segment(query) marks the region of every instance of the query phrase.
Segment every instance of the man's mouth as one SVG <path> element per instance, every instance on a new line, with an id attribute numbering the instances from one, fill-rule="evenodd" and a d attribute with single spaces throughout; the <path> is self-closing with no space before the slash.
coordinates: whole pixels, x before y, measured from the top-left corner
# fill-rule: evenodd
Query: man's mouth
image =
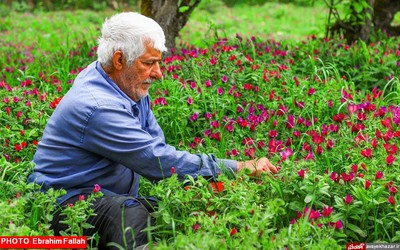
<path id="1" fill-rule="evenodd" d="M 143 83 L 147 84 L 151 84 L 154 80 L 155 79 L 149 78 L 145 80 L 144 81 Z"/>

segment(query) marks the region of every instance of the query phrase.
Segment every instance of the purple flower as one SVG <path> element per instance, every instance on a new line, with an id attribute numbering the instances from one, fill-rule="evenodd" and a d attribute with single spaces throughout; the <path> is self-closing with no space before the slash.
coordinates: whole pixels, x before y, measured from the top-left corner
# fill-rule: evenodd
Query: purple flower
<path id="1" fill-rule="evenodd" d="M 228 81 L 228 77 L 225 75 L 223 75 L 222 78 L 221 77 L 222 82 L 226 83 Z"/>

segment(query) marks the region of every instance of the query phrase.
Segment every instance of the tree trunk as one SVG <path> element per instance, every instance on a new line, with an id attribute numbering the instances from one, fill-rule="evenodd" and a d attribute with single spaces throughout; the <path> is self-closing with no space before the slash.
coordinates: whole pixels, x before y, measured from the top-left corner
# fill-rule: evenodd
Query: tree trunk
<path id="1" fill-rule="evenodd" d="M 163 28 L 166 38 L 166 47 L 170 50 L 176 47 L 176 39 L 179 35 L 180 30 L 182 29 L 187 22 L 191 13 L 200 2 L 202 0 L 141 0 L 140 5 L 141 13 L 155 20 Z"/>
<path id="2" fill-rule="evenodd" d="M 374 8 L 373 8 L 375 1 L 376 0 L 367 0 L 368 4 L 371 7 L 365 10 L 365 21 L 364 25 L 361 26 L 360 35 L 360 39 L 366 42 L 368 42 L 369 41 L 372 28 L 373 24 Z"/>
<path id="3" fill-rule="evenodd" d="M 351 10 L 352 14 L 351 19 L 345 20 L 336 19 L 336 21 L 332 27 L 328 28 L 327 34 L 333 35 L 343 33 L 344 38 L 350 43 L 360 39 L 366 42 L 370 42 L 370 35 L 372 31 L 384 31 L 391 35 L 396 36 L 400 35 L 400 26 L 390 26 L 393 20 L 395 15 L 400 9 L 400 0 L 366 0 L 371 8 L 364 9 L 362 14 L 365 18 L 364 20 L 360 20 L 360 16 L 353 7 Z M 356 24 L 360 21 L 364 21 L 363 24 Z"/>
<path id="4" fill-rule="evenodd" d="M 400 11 L 400 1 L 396 0 L 376 0 L 374 6 L 374 16 L 373 20 L 374 20 L 375 29 L 379 29 L 379 30 L 388 32 L 391 35 L 397 36 L 400 35 L 400 27 L 398 26 L 391 26 L 391 24 L 394 18 L 395 14 L 399 11 Z"/>

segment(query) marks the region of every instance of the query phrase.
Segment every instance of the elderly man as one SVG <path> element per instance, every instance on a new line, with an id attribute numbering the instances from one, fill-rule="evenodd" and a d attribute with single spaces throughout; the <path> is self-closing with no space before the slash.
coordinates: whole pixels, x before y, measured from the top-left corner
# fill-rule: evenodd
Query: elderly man
<path id="1" fill-rule="evenodd" d="M 196 176 L 215 177 L 223 171 L 235 173 L 245 168 L 249 169 L 249 175 L 258 175 L 262 172 L 277 172 L 276 167 L 271 164 L 267 158 L 262 158 L 255 161 L 238 162 L 233 160 L 219 159 L 209 154 L 195 155 L 185 151 L 180 151 L 165 142 L 164 135 L 151 110 L 148 91 L 153 81 L 162 78 L 160 67 L 162 52 L 166 51 L 163 29 L 153 20 L 137 13 L 128 12 L 117 14 L 106 20 L 102 27 L 102 35 L 98 42 L 98 60 L 92 63 L 78 75 L 71 89 L 63 98 L 48 121 L 41 141 L 38 146 L 34 159 L 36 166 L 33 173 L 29 177 L 29 181 L 39 183 L 45 191 L 50 188 L 65 189 L 68 193 L 59 199 L 60 205 L 72 204 L 85 194 L 91 193 L 95 184 L 100 185 L 104 196 L 96 200 L 93 205 L 95 216 L 88 221 L 95 227 L 86 231 L 86 235 L 91 235 L 96 232 L 100 235 L 99 249 L 106 248 L 108 243 L 113 242 L 127 248 L 147 244 L 147 233 L 142 231 L 147 225 L 149 209 L 138 194 L 140 176 L 155 181 L 171 176 L 171 168 L 174 167 L 176 174 L 182 178 L 186 175 Z M 53 228 L 56 234 L 66 226 L 60 223 L 60 216 L 56 215 L 53 221 Z"/>

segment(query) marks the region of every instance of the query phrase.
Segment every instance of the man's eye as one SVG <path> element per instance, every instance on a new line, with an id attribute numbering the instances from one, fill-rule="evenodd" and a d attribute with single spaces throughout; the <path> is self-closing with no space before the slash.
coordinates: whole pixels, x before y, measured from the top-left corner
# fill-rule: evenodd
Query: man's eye
<path id="1" fill-rule="evenodd" d="M 143 62 L 144 65 L 149 66 L 153 66 L 154 64 L 154 62 Z"/>

